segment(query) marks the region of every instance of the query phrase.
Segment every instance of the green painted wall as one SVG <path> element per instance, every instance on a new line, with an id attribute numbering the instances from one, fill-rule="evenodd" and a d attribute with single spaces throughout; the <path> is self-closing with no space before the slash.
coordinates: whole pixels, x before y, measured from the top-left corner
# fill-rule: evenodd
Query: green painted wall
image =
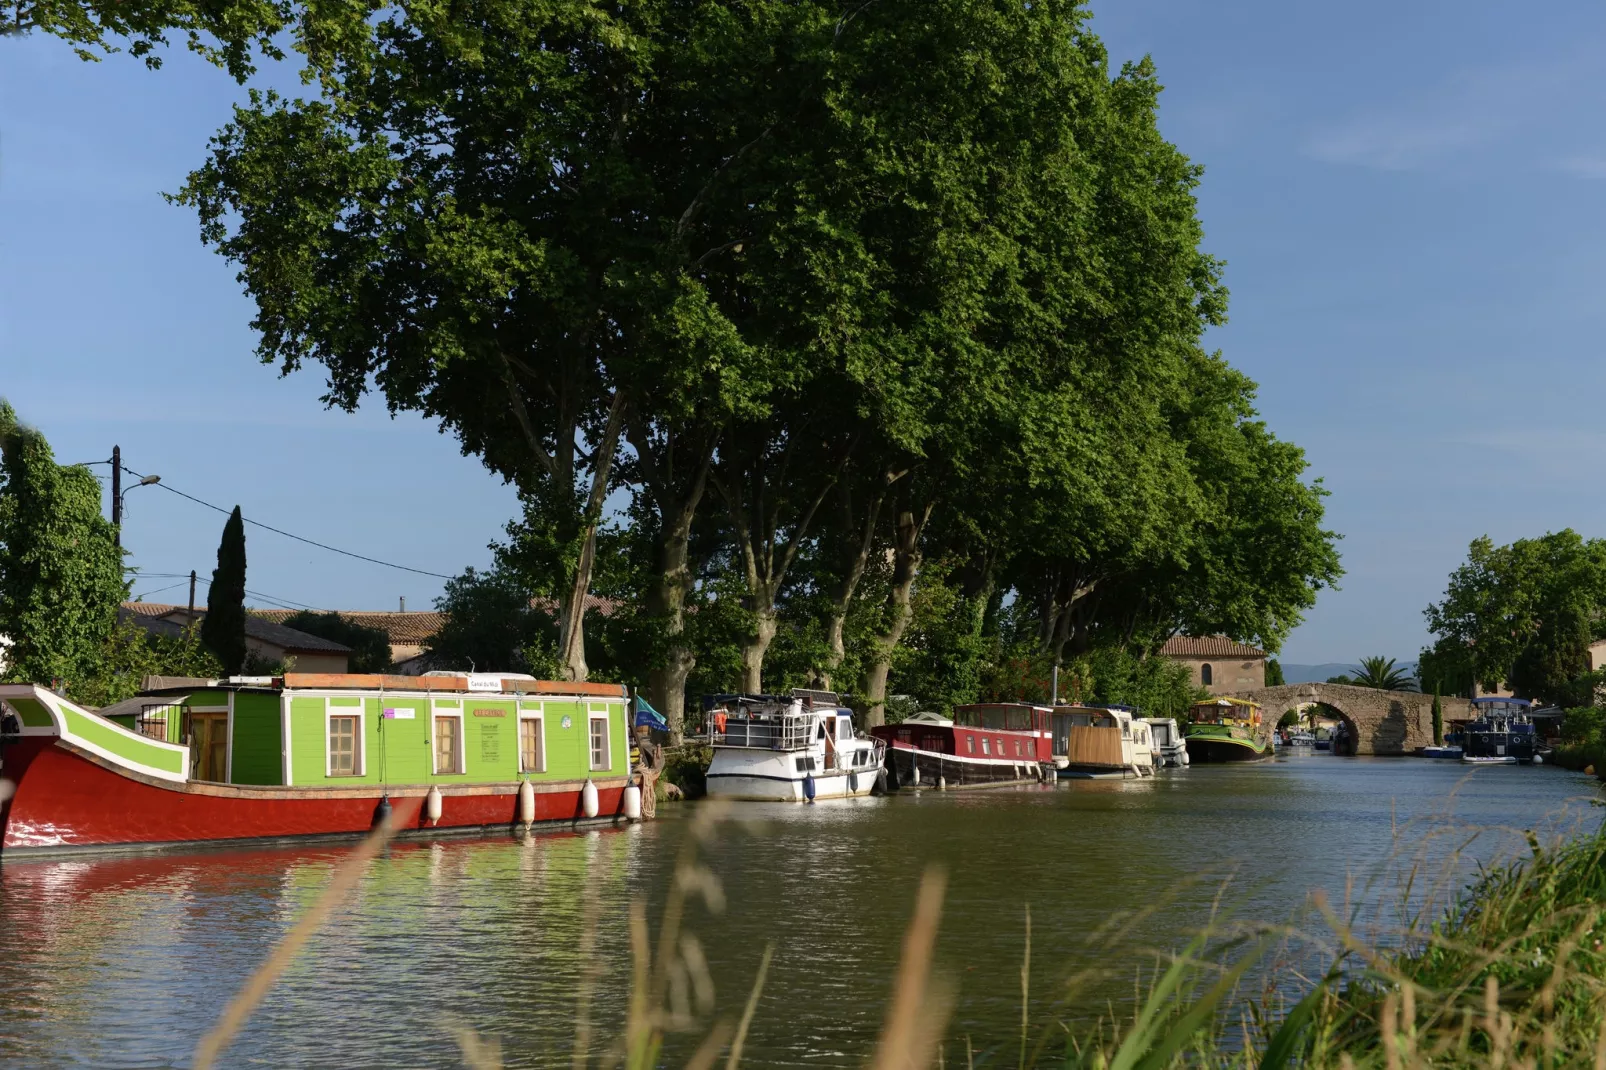
<path id="1" fill-rule="evenodd" d="M 282 783 L 281 758 L 281 712 L 278 694 L 262 694 L 239 692 L 234 695 L 233 732 L 230 783 L 242 784 L 273 785 Z"/>
<path id="2" fill-rule="evenodd" d="M 433 715 L 461 715 L 463 773 L 434 775 L 431 700 L 420 698 L 379 697 L 294 697 L 291 706 L 292 784 L 392 784 L 509 782 L 520 779 L 518 718 L 514 699 L 499 697 L 476 698 L 467 695 L 433 701 Z M 539 782 L 583 779 L 589 775 L 620 776 L 627 770 L 627 743 L 624 699 L 594 700 L 592 704 L 609 712 L 611 766 L 594 774 L 589 765 L 589 743 L 586 701 L 546 701 L 518 704 L 544 710 L 546 769 L 528 778 Z M 326 777 L 326 712 L 333 714 L 346 710 L 362 712 L 364 723 L 363 775 Z M 413 711 L 413 718 L 385 719 L 379 714 L 382 708 Z M 562 726 L 564 716 L 570 720 L 568 729 Z"/>

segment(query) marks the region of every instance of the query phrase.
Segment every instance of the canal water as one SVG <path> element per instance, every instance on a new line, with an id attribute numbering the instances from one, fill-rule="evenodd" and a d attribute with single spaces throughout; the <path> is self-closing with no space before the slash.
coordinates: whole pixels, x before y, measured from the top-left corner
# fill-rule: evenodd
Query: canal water
<path id="1" fill-rule="evenodd" d="M 1400 917 L 1462 885 L 1478 863 L 1527 852 L 1524 829 L 1546 838 L 1595 830 L 1600 821 L 1594 780 L 1552 768 L 1479 768 L 1418 760 L 1344 759 L 1315 755 L 1255 766 L 1203 766 L 1139 782 L 1069 782 L 1042 788 L 924 794 L 813 805 L 732 806 L 696 857 L 717 882 L 724 908 L 715 915 L 699 897 L 686 919 L 706 957 L 711 1003 L 701 1023 L 740 1016 L 766 944 L 774 956 L 747 1042 L 746 1066 L 861 1066 L 875 1039 L 921 872 L 935 862 L 949 876 L 936 967 L 956 991 L 950 1036 L 1015 1065 L 1026 913 L 1030 908 L 1033 1029 L 1091 1020 L 1109 1005 L 1123 1006 L 1162 951 L 1177 949 L 1203 926 L 1288 925 L 1290 955 L 1319 957 L 1330 928 L 1304 908 L 1315 890 L 1380 943 L 1397 938 Z M 450 1029 L 457 1022 L 499 1042 L 506 1066 L 570 1067 L 584 986 L 594 983 L 591 1050 L 599 1058 L 620 1033 L 630 976 L 629 903 L 642 900 L 655 931 L 671 875 L 705 804 L 661 807 L 655 824 L 572 835 L 459 839 L 394 845 L 267 998 L 225 1057 L 225 1066 L 462 1066 Z M 230 998 L 320 889 L 345 847 L 9 863 L 0 867 L 0 1064 L 182 1067 Z M 702 1033 L 670 1038 L 666 1065 L 682 1065 Z"/>

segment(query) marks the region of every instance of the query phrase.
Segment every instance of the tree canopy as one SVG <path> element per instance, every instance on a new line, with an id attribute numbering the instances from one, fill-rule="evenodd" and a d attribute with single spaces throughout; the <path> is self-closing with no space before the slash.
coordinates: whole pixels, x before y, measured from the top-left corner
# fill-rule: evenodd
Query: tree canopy
<path id="1" fill-rule="evenodd" d="M 49 443 L 40 432 L 20 422 L 10 404 L 0 399 L 0 634 L 12 640 L 4 655 L 6 680 L 48 684 L 59 679 L 70 689 L 97 674 L 104 646 L 113 634 L 118 606 L 129 591 L 111 523 L 102 515 L 102 488 L 87 468 L 57 466 Z"/>
<path id="2" fill-rule="evenodd" d="M 1450 575 L 1444 599 L 1424 611 L 1436 641 L 1422 656 L 1422 680 L 1462 694 L 1474 681 L 1492 692 L 1504 684 L 1519 696 L 1580 705 L 1592 703 L 1587 689 L 1583 701 L 1575 701 L 1573 683 L 1589 672 L 1589 645 L 1606 636 L 1606 540 L 1584 538 L 1570 529 L 1497 547 L 1487 536 L 1470 544 L 1467 560 Z"/>
<path id="3" fill-rule="evenodd" d="M 1062 0 L 1012 7 L 974 0 L 841 7 L 816 0 L 697 4 L 657 0 L 613 8 L 472 0 L 449 9 L 386 9 L 336 48 L 305 48 L 313 100 L 253 94 L 177 198 L 199 211 L 203 238 L 235 263 L 257 308 L 258 356 L 287 372 L 320 364 L 330 404 L 353 409 L 373 390 L 390 409 L 422 411 L 519 490 L 524 507 L 491 575 L 464 575 L 442 601 L 453 623 L 437 653 L 547 666 L 577 679 L 591 670 L 583 621 L 594 582 L 623 606 L 605 622 L 605 661 L 644 685 L 678 729 L 688 687 L 825 683 L 861 691 L 875 720 L 902 677 L 944 706 L 976 696 L 1010 664 L 1039 679 L 1045 666 L 1123 653 L 1142 661 L 1174 632 L 1223 633 L 1274 649 L 1340 570 L 1318 483 L 1305 481 L 1305 457 L 1256 418 L 1253 384 L 1203 345 L 1204 332 L 1226 318 L 1222 265 L 1206 252 L 1194 195 L 1202 170 L 1158 133 L 1158 77 L 1147 59 L 1113 70 L 1080 2 Z M 499 635 L 470 620 L 471 605 L 514 622 Z"/>

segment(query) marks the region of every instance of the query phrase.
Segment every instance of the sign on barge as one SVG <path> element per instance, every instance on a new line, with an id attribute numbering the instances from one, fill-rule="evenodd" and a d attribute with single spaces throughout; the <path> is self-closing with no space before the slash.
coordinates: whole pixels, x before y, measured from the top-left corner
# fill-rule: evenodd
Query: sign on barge
<path id="1" fill-rule="evenodd" d="M 416 830 L 511 828 L 613 817 L 623 811 L 629 779 L 625 689 L 617 685 L 547 682 L 517 676 L 286 674 L 280 677 L 233 677 L 222 680 L 159 680 L 163 685 L 96 713 L 35 685 L 0 685 L 0 860 L 68 851 L 250 842 L 366 833 L 395 800 L 419 798 Z"/>

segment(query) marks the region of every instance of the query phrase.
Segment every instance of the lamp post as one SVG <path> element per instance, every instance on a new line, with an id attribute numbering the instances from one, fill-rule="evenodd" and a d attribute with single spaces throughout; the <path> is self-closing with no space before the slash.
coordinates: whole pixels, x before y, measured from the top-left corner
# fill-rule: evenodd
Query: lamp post
<path id="1" fill-rule="evenodd" d="M 112 479 L 112 522 L 114 529 L 114 546 L 120 548 L 121 524 L 124 511 L 124 498 L 126 494 L 122 487 L 121 477 L 122 471 L 120 446 L 114 446 L 111 462 L 113 468 Z M 157 475 L 148 475 L 141 478 L 139 482 L 128 489 L 159 484 L 161 476 Z"/>

